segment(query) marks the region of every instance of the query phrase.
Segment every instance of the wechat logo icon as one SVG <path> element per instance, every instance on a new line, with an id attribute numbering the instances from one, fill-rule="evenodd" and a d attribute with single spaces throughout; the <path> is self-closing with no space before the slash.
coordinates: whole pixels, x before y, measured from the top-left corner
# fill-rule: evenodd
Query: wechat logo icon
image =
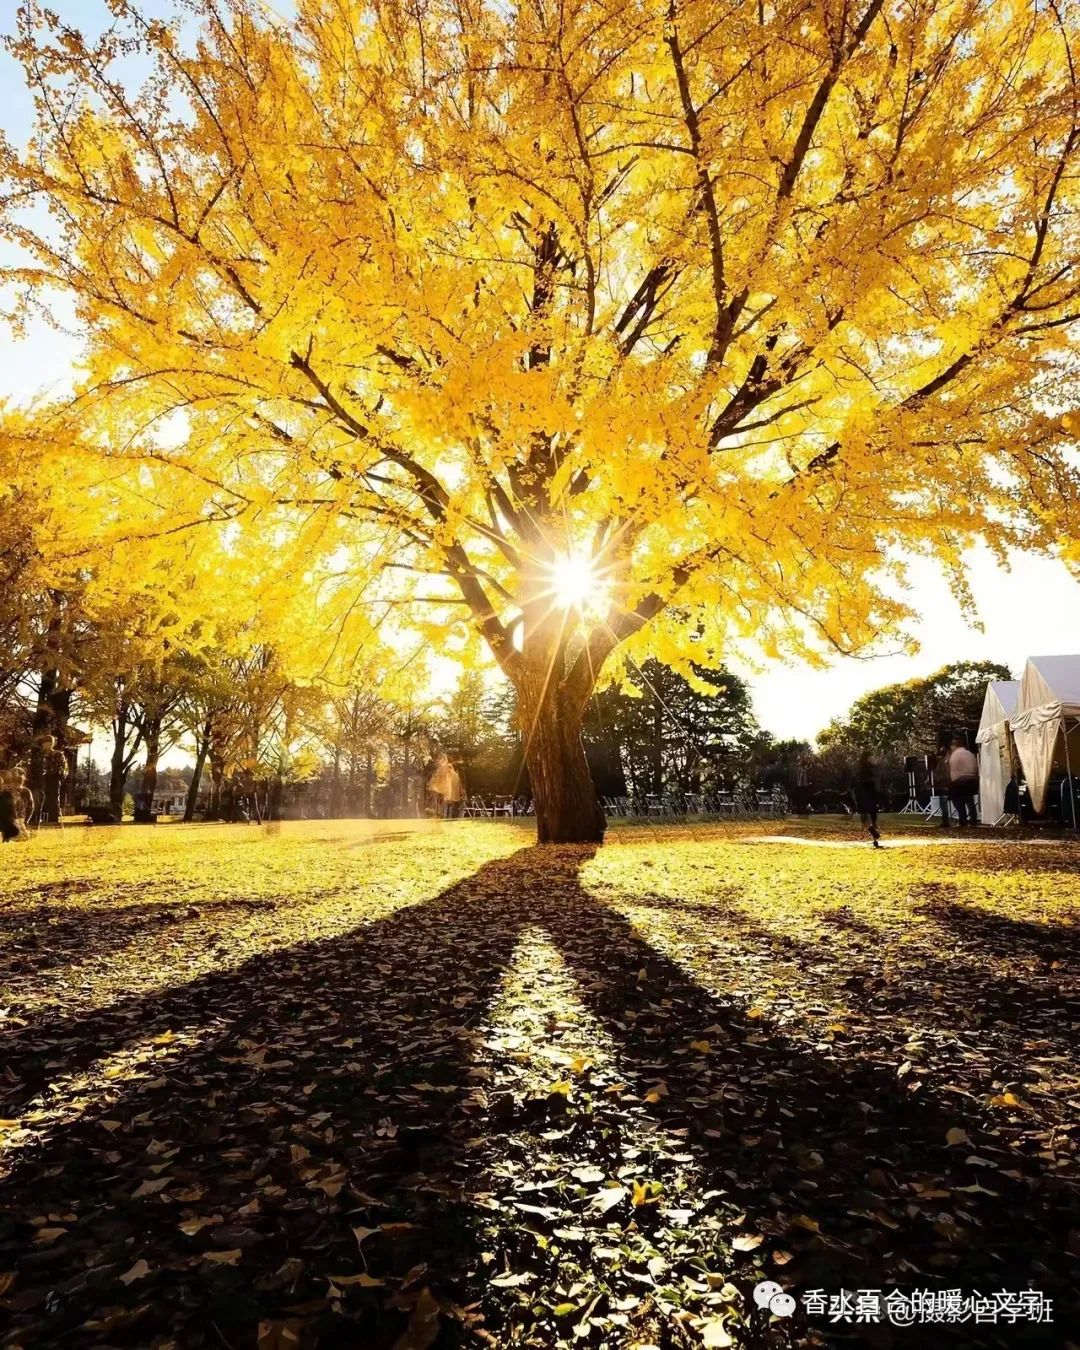
<path id="1" fill-rule="evenodd" d="M 795 1311 L 796 1305 L 795 1299 L 784 1291 L 780 1285 L 773 1281 L 762 1281 L 754 1288 L 753 1295 L 756 1305 L 763 1310 L 767 1309 L 777 1317 L 788 1317 Z"/>

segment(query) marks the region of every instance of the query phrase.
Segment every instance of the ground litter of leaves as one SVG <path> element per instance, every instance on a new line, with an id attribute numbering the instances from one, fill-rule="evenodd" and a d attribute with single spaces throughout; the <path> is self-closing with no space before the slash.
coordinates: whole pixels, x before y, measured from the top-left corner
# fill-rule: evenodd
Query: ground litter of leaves
<path id="1" fill-rule="evenodd" d="M 1055 1325 L 933 1326 L 932 1345 L 1064 1345 L 1079 1268 L 1076 1022 L 1080 849 L 1069 843 L 903 837 L 876 853 L 842 830 L 799 841 L 799 826 L 615 830 L 603 848 L 534 848 L 518 826 L 459 822 L 423 827 L 330 822 L 279 826 L 68 830 L 4 852 L 0 892 L 0 1346 L 351 1347 L 908 1345 L 919 1332 L 759 1312 L 750 1292 L 765 1277 L 789 1289 L 1039 1290 L 1055 1300 Z"/>

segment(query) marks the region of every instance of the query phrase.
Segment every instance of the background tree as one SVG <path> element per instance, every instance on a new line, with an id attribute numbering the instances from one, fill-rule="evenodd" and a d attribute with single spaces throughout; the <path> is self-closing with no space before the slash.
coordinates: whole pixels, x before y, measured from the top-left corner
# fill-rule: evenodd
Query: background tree
<path id="1" fill-rule="evenodd" d="M 392 716 L 392 709 L 373 689 L 357 686 L 332 700 L 325 742 L 332 756 L 329 795 L 330 814 L 353 813 L 372 817 L 377 769 L 383 757 L 381 752 Z"/>
<path id="2" fill-rule="evenodd" d="M 9 483 L 0 495 L 0 707 L 8 708 L 16 698 L 21 684 L 39 664 L 40 620 L 47 608 L 47 589 L 40 574 L 37 547 L 25 493 Z M 7 468 L 0 458 L 0 475 Z"/>
<path id="3" fill-rule="evenodd" d="M 757 733 L 748 688 L 740 678 L 724 670 L 708 671 L 691 669 L 690 679 L 652 659 L 629 667 L 624 683 L 596 694 L 584 729 L 587 747 L 611 745 L 620 758 L 627 787 L 634 797 L 663 793 L 666 788 L 693 793 L 716 785 L 721 774 L 742 767 Z"/>
<path id="4" fill-rule="evenodd" d="M 145 751 L 139 793 L 135 805 L 137 819 L 152 813 L 160 757 L 179 739 L 180 729 L 175 714 L 183 692 L 183 668 L 176 665 L 174 656 L 172 662 L 167 659 L 153 668 L 145 671 L 137 689 L 137 700 L 132 710 Z"/>
<path id="5" fill-rule="evenodd" d="M 443 701 L 444 711 L 435 723 L 435 732 L 440 746 L 454 762 L 461 776 L 464 791 L 468 794 L 495 795 L 529 795 L 530 786 L 524 762 L 522 738 L 517 729 L 518 720 L 513 686 L 504 680 L 489 682 L 480 671 L 465 669 L 456 687 Z"/>
<path id="6" fill-rule="evenodd" d="M 779 786 L 783 788 L 792 807 L 799 814 L 805 813 L 812 803 L 815 792 L 821 785 L 822 775 L 810 742 L 792 738 L 778 741 L 768 733 L 761 733 L 756 739 L 751 752 L 751 764 L 756 777 L 764 788 Z"/>
<path id="7" fill-rule="evenodd" d="M 954 662 L 928 677 L 886 686 L 857 699 L 846 718 L 836 719 L 818 735 L 820 750 L 841 750 L 854 757 L 865 747 L 883 756 L 898 759 L 911 755 L 934 753 L 953 733 L 966 733 L 973 747 L 988 681 L 1011 679 L 1008 667 L 992 661 Z"/>
<path id="8" fill-rule="evenodd" d="M 93 620 L 84 647 L 93 657 L 80 665 L 87 718 L 95 725 L 107 727 L 112 739 L 108 800 L 113 814 L 120 819 L 129 775 L 140 753 L 144 756 L 140 793 L 134 805 L 140 813 L 151 809 L 159 757 L 169 749 L 181 732 L 174 715 L 184 685 L 191 674 L 188 665 L 182 661 L 168 616 L 145 593 L 130 596 L 125 603 L 110 604 L 107 615 Z"/>
<path id="9" fill-rule="evenodd" d="M 348 557 L 355 599 L 387 599 L 385 562 L 446 627 L 464 610 L 516 690 L 541 839 L 594 839 L 603 829 L 579 736 L 585 707 L 606 661 L 620 647 L 717 666 L 740 638 L 813 658 L 865 648 L 906 618 L 895 584 L 904 549 L 937 555 L 963 595 L 962 550 L 975 539 L 1053 551 L 1067 546 L 1079 489 L 1072 448 L 1078 313 L 1076 8 L 1019 0 L 1004 9 L 975 0 L 785 0 L 758 6 L 702 0 L 588 1 L 570 6 L 300 0 L 289 23 L 249 0 L 189 0 L 184 27 L 146 20 L 131 0 L 109 0 L 115 23 L 93 42 L 26 0 L 10 45 L 35 96 L 39 124 L 28 151 L 3 147 L 0 231 L 27 259 L 5 273 L 31 306 L 58 289 L 73 296 L 89 340 L 85 374 L 70 405 L 43 420 L 42 440 L 107 456 L 103 483 L 133 463 L 133 509 L 169 540 L 196 526 L 266 529 L 306 577 L 313 557 Z M 125 86 L 123 61 L 134 51 L 153 73 L 139 92 Z"/>

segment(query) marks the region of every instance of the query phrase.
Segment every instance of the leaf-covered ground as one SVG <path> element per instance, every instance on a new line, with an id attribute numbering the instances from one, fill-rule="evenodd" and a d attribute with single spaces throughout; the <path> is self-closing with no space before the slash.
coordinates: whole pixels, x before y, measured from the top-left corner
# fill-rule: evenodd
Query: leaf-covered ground
<path id="1" fill-rule="evenodd" d="M 601 850 L 533 847 L 518 827 L 460 822 L 413 830 L 338 822 L 266 829 L 198 827 L 67 832 L 4 851 L 0 906 L 0 1344 L 5 1346 L 278 1347 L 873 1345 L 1064 1345 L 1079 1262 L 1076 1018 L 1080 852 L 1075 845 L 905 836 L 878 853 L 842 830 L 801 841 L 796 827 L 615 831 Z M 748 1294 L 765 1277 L 798 1294 L 810 1288 L 1040 1290 L 1055 1300 L 1055 1325 L 941 1325 L 908 1332 L 757 1312 Z"/>

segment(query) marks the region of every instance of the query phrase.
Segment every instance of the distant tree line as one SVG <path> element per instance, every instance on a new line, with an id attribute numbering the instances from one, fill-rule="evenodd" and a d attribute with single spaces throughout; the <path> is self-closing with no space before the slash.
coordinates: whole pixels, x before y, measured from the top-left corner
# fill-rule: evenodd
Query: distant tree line
<path id="1" fill-rule="evenodd" d="M 183 819 L 276 819 L 284 815 L 395 816 L 423 813 L 431 759 L 441 749 L 456 763 L 467 793 L 530 795 L 527 755 L 529 731 L 511 684 L 466 669 L 454 689 L 439 697 L 394 688 L 385 695 L 377 677 L 361 669 L 347 685 L 297 680 L 275 646 L 236 634 L 229 643 L 198 642 L 198 632 L 172 636 L 157 604 L 151 617 L 134 602 L 103 617 L 73 592 L 42 593 L 32 622 L 15 604 L 0 613 L 6 644 L 0 679 L 0 759 L 25 767 L 41 821 L 92 806 L 118 819 L 128 807 L 139 819 L 150 816 L 158 792 L 161 760 L 179 747 L 191 758 L 183 777 Z M 987 680 L 1009 677 L 1007 667 L 991 662 L 958 662 L 925 679 L 874 690 L 821 733 L 816 751 L 805 741 L 778 741 L 756 724 L 746 683 L 732 672 L 691 666 L 683 674 L 650 659 L 593 696 L 583 736 L 597 791 L 603 796 L 642 796 L 747 785 L 784 787 L 798 808 L 836 808 L 847 787 L 852 763 L 864 747 L 878 755 L 889 792 L 903 794 L 905 756 L 929 754 L 957 729 L 974 741 Z M 108 740 L 107 761 L 90 765 L 88 744 Z"/>
<path id="2" fill-rule="evenodd" d="M 929 677 L 885 686 L 856 700 L 847 716 L 833 721 L 817 736 L 818 750 L 808 763 L 807 774 L 813 791 L 826 792 L 843 789 L 849 779 L 852 766 L 862 749 L 873 751 L 879 763 L 883 785 L 896 805 L 908 794 L 905 762 L 910 756 L 921 761 L 916 771 L 916 787 L 924 796 L 930 786 L 929 773 L 954 736 L 960 735 L 974 751 L 988 681 L 1011 679 L 1009 667 L 994 661 L 950 663 Z"/>

